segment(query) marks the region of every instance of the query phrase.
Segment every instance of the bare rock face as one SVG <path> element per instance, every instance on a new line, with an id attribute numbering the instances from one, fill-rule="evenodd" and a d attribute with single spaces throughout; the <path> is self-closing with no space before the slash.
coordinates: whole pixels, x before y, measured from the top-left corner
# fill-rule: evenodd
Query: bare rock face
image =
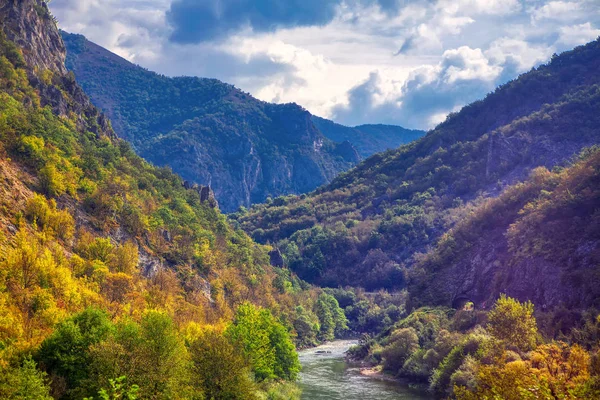
<path id="1" fill-rule="evenodd" d="M 67 75 L 67 70 L 65 66 L 66 51 L 55 23 L 44 1 L 38 0 L 0 0 L 0 18 L 3 22 L 3 29 L 8 39 L 12 41 L 23 49 L 23 55 L 28 65 L 40 70 L 47 70 L 54 71 L 62 75 Z"/>
<path id="2" fill-rule="evenodd" d="M 270 260 L 271 265 L 277 267 L 281 268 L 284 267 L 285 262 L 284 261 L 283 256 L 281 252 L 278 248 L 276 248 L 269 252 Z"/>
<path id="3" fill-rule="evenodd" d="M 196 191 L 200 196 L 200 201 L 203 203 L 207 203 L 210 207 L 215 209 L 219 207 L 219 205 L 216 199 L 213 191 L 210 186 L 204 186 L 196 184 L 191 184 L 185 180 L 183 185 L 185 189 L 192 190 Z"/>
<path id="4" fill-rule="evenodd" d="M 76 82 L 74 76 L 65 68 L 66 52 L 64 44 L 55 22 L 45 2 L 41 0 L 0 0 L 0 28 L 8 40 L 12 41 L 21 48 L 23 57 L 27 65 L 27 72 L 31 85 L 39 91 L 42 106 L 50 106 L 56 114 L 69 117 L 72 113 L 78 116 L 77 124 L 80 131 L 88 131 L 101 135 L 115 137 L 109 122 L 92 104 L 88 97 Z"/>

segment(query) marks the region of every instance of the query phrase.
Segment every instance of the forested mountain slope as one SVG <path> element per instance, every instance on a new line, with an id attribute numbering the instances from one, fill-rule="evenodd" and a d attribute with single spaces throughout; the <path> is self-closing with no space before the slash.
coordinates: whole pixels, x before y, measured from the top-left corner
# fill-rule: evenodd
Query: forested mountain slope
<path id="1" fill-rule="evenodd" d="M 382 152 L 387 150 L 394 149 L 418 139 L 425 135 L 425 131 L 405 129 L 399 126 L 389 125 L 364 125 L 353 127 L 349 127 L 341 125 L 329 120 L 314 116 L 313 121 L 317 128 L 327 137 L 335 142 L 349 141 L 358 151 L 361 156 L 366 158 L 376 153 Z"/>
<path id="2" fill-rule="evenodd" d="M 64 67 L 65 47 L 45 2 L 38 0 L 0 0 L 0 399 L 63 399 L 104 398 L 102 393 L 140 399 L 258 398 L 259 392 L 279 390 L 295 379 L 299 366 L 291 337 L 304 346 L 328 339 L 345 328 L 345 320 L 333 298 L 300 282 L 284 269 L 274 269 L 269 265 L 269 248 L 254 243 L 243 231 L 233 229 L 218 209 L 195 188 L 186 189 L 181 178 L 166 169 L 153 167 L 135 154 L 128 144 L 115 136 L 107 120 L 96 109 Z"/>
<path id="3" fill-rule="evenodd" d="M 561 306 L 572 311 L 600 306 L 600 147 L 594 147 L 586 150 L 574 160 L 574 164 L 551 172 L 542 167 L 533 170 L 528 179 L 507 189 L 497 198 L 486 199 L 444 236 L 432 251 L 414 265 L 410 272 L 411 280 L 410 289 L 414 305 L 421 304 L 434 305 L 463 304 L 469 300 L 483 308 L 488 308 L 501 292 L 515 298 L 533 301 L 543 311 Z"/>
<path id="4" fill-rule="evenodd" d="M 549 168 L 566 163 L 583 148 L 600 142 L 600 73 L 600 41 L 596 41 L 554 57 L 550 63 L 539 67 L 502 86 L 482 100 L 465 107 L 421 139 L 398 149 L 375 155 L 310 195 L 278 198 L 267 204 L 255 206 L 247 213 L 234 216 L 242 227 L 259 241 L 278 243 L 289 264 L 301 277 L 320 284 L 336 286 L 350 284 L 374 289 L 379 287 L 398 288 L 405 287 L 407 270 L 455 223 L 471 213 L 473 208 L 487 197 L 495 197 L 507 186 L 526 178 L 532 169 L 542 166 Z"/>
<path id="5" fill-rule="evenodd" d="M 186 77 L 170 78 L 143 69 L 88 41 L 82 36 L 63 33 L 67 49 L 67 65 L 96 105 L 109 116 L 118 135 L 131 142 L 137 153 L 159 166 L 169 166 L 186 180 L 212 187 L 222 209 L 227 212 L 281 195 L 305 193 L 331 181 L 336 175 L 356 164 L 361 159 L 349 142 L 335 143 L 323 136 L 313 123 L 309 112 L 294 104 L 277 105 L 262 102 L 228 84 L 216 80 Z"/>

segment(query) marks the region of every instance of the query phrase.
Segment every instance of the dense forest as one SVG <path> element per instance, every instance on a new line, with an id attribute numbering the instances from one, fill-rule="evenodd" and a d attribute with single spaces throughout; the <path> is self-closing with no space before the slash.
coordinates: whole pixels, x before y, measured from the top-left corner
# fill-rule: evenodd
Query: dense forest
<path id="1" fill-rule="evenodd" d="M 528 179 L 507 189 L 498 198 L 486 200 L 444 237 L 435 249 L 410 270 L 411 303 L 414 310 L 409 316 L 371 336 L 364 336 L 360 345 L 352 350 L 352 356 L 398 376 L 427 384 L 431 392 L 440 397 L 454 396 L 459 399 L 493 398 L 494 392 L 506 399 L 537 398 L 552 398 L 591 399 L 600 396 L 598 340 L 600 329 L 598 282 L 599 253 L 577 251 L 582 243 L 591 246 L 600 240 L 599 206 L 600 202 L 600 147 L 584 150 L 568 167 L 549 171 L 544 168 L 535 169 Z M 503 294 L 496 300 L 490 295 L 506 288 L 511 296 L 534 300 L 522 303 Z M 532 268 L 533 261 L 541 258 L 555 262 L 561 268 L 552 268 L 538 261 L 538 268 Z M 431 308 L 437 304 L 447 304 L 458 294 L 452 307 Z M 348 296 L 342 291 L 332 291 L 342 301 Z M 504 257 L 497 249 L 504 246 L 511 248 Z"/>

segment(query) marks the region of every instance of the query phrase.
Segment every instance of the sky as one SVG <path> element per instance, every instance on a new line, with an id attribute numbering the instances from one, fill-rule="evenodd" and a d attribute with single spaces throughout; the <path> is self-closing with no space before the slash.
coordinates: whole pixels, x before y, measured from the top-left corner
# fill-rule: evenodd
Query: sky
<path id="1" fill-rule="evenodd" d="M 216 78 L 232 84 L 264 101 L 283 103 L 296 102 L 314 114 L 350 126 L 371 123 L 395 124 L 410 128 L 428 129 L 443 121 L 447 115 L 484 96 L 496 87 L 549 60 L 553 55 L 600 37 L 600 0 L 220 0 L 54 0 L 49 4 L 62 30 L 85 35 L 88 39 L 146 68 L 170 76 L 184 75 Z"/>

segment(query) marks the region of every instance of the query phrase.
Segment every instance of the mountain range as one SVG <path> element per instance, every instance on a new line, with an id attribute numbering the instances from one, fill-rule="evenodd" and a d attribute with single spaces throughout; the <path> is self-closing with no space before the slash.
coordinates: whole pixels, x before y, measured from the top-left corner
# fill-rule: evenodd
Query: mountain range
<path id="1" fill-rule="evenodd" d="M 558 55 L 450 116 L 427 134 L 379 124 L 348 128 L 316 117 L 294 104 L 277 105 L 261 102 L 227 84 L 211 79 L 164 77 L 140 68 L 78 36 L 60 33 L 45 0 L 0 0 L 0 398 L 9 400 L 92 399 L 301 399 L 296 381 L 301 367 L 296 349 L 352 335 L 361 339 L 347 354 L 362 363 L 365 375 L 385 373 L 425 388 L 436 398 L 467 400 L 487 398 L 600 399 L 600 73 L 600 39 Z"/>
<path id="2" fill-rule="evenodd" d="M 362 129 L 347 128 L 317 119 L 295 104 L 276 105 L 260 101 L 232 86 L 213 79 L 182 77 L 171 78 L 154 73 L 135 65 L 78 35 L 62 32 L 67 51 L 67 65 L 91 99 L 111 120 L 116 133 L 130 142 L 139 154 L 156 165 L 168 166 L 188 181 L 212 187 L 222 210 L 229 212 L 282 195 L 307 193 L 330 181 L 338 174 L 357 164 L 364 155 L 394 147 L 420 136 L 422 132 L 405 130 L 398 127 L 366 127 Z"/>

